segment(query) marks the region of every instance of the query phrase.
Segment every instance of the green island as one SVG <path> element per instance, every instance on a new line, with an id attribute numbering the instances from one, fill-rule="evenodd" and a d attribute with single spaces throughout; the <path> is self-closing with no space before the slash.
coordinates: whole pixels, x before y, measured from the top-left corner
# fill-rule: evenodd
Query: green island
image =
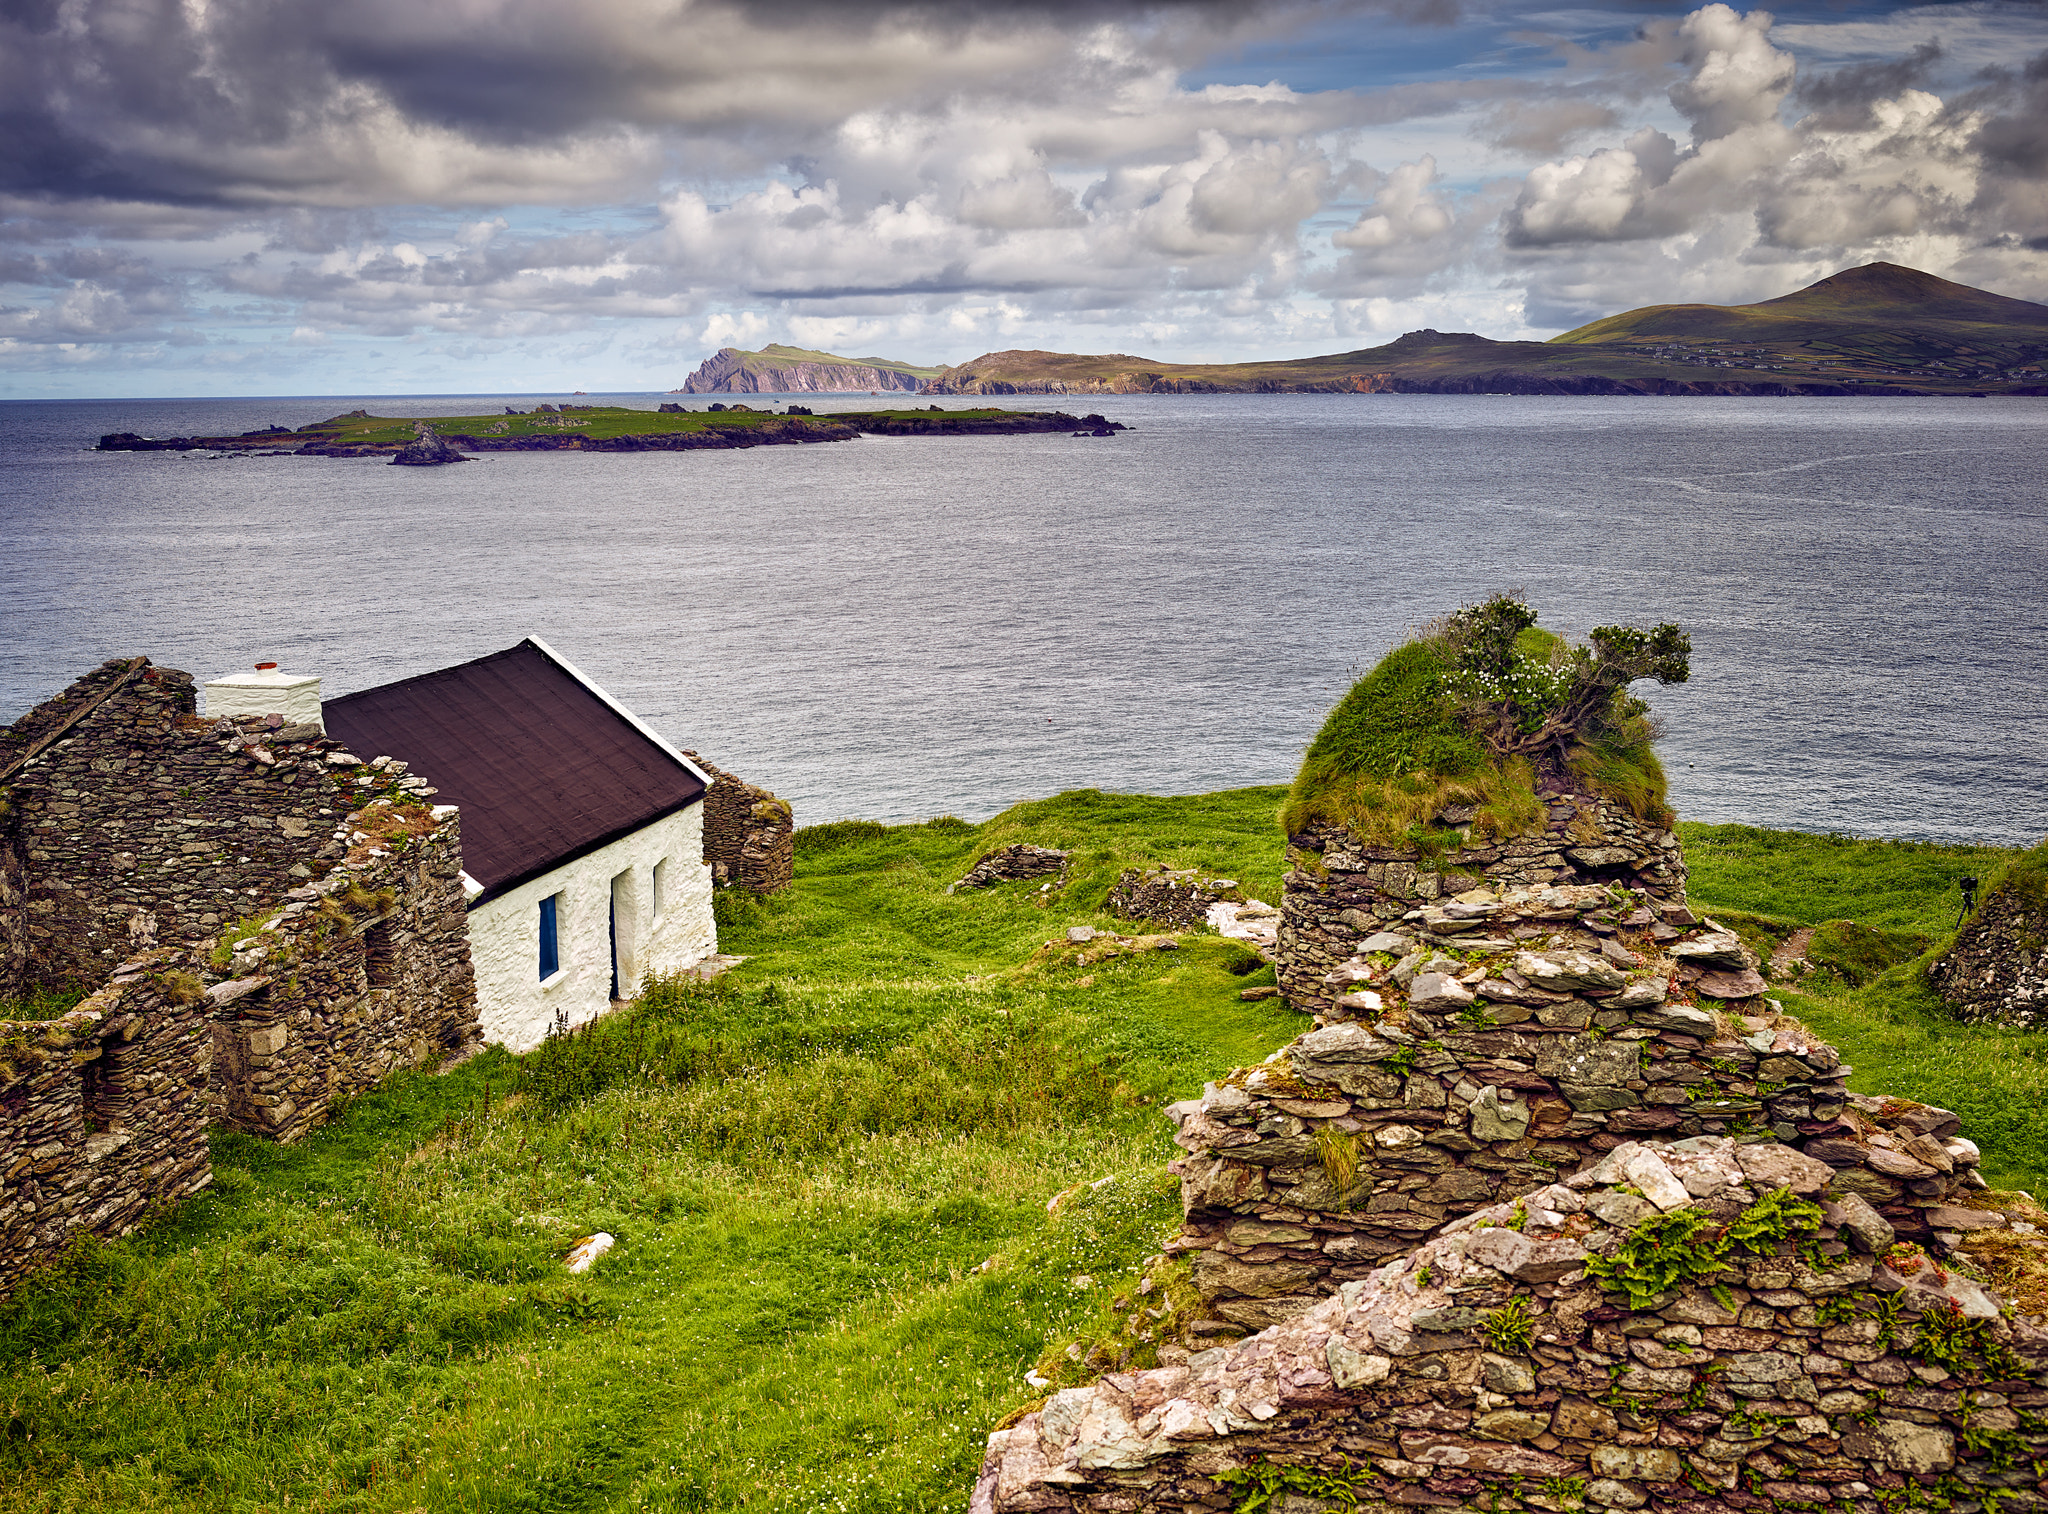
<path id="1" fill-rule="evenodd" d="M 280 425 L 228 436 L 149 438 L 126 432 L 103 435 L 96 450 L 196 452 L 343 457 L 394 455 L 430 436 L 460 452 L 693 450 L 848 441 L 864 434 L 899 436 L 991 435 L 1064 432 L 1106 436 L 1127 428 L 1100 416 L 978 407 L 948 409 L 940 406 L 816 414 L 797 405 L 783 413 L 715 403 L 700 411 L 669 403 L 656 410 L 617 406 L 540 405 L 533 410 L 471 416 L 389 417 L 358 410 L 292 429 Z"/>
<path id="2" fill-rule="evenodd" d="M 1048 946 L 1073 925 L 1121 926 L 1102 906 L 1122 868 L 1163 863 L 1231 874 L 1257 898 L 1279 898 L 1284 787 L 1167 798 L 1079 790 L 1017 806 L 981 824 L 835 822 L 798 831 L 795 885 L 765 900 L 727 890 L 718 901 L 721 944 L 748 959 L 717 983 L 652 982 L 628 1008 L 519 1059 L 497 1049 L 441 1077 L 405 1073 L 296 1146 L 217 1137 L 214 1187 L 115 1245 L 86 1241 L 0 1311 L 0 1486 L 8 1512 L 299 1510 L 964 1510 L 988 1430 L 1042 1397 L 1023 1376 L 1120 1327 L 1117 1294 L 1180 1218 L 1163 1106 L 1291 1041 L 1309 1022 L 1277 1000 L 1241 1001 L 1273 971 L 1234 941 L 1197 932 L 1175 948 L 1078 963 Z M 1981 1143 L 1991 1184 L 2042 1192 L 2048 1177 L 2048 1049 L 2036 1033 L 1964 1026 L 1944 1017 L 1923 976 L 1928 950 L 1956 927 L 1957 880 L 2015 867 L 2016 851 L 1681 824 L 1693 899 L 1762 953 L 1803 930 L 1812 971 L 1774 994 L 1854 1063 L 1853 1087 L 1945 1105 Z M 1021 840 L 1074 850 L 1064 879 L 946 892 L 983 853 Z M 606 1265 L 580 1279 L 562 1273 L 566 1245 L 600 1228 L 621 1238 Z"/>

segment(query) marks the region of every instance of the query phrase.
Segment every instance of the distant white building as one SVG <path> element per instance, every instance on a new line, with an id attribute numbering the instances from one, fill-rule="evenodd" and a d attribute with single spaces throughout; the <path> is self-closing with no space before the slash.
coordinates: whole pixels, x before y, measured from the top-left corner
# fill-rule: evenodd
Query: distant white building
<path id="1" fill-rule="evenodd" d="M 208 684 L 208 709 L 290 693 L 294 718 L 313 717 L 360 759 L 393 756 L 436 789 L 435 802 L 459 806 L 470 941 L 480 1018 L 486 1039 L 520 1052 L 537 1045 L 558 1021 L 578 1026 L 635 992 L 645 977 L 684 970 L 717 953 L 710 869 L 704 861 L 703 800 L 713 781 L 701 768 L 536 637 L 501 653 L 322 703 L 314 680 L 244 675 Z"/>

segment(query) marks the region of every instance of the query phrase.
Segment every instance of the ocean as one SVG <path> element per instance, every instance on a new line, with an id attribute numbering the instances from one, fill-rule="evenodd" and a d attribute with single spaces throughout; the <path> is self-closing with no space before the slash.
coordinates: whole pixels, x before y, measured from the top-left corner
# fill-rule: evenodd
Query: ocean
<path id="1" fill-rule="evenodd" d="M 987 816 L 1017 801 L 1076 787 L 1172 794 L 1289 780 L 1331 703 L 1415 626 L 1502 589 L 1520 590 L 1555 630 L 1676 620 L 1693 636 L 1692 681 L 1644 691 L 1667 730 L 1660 745 L 1682 817 L 1825 832 L 2030 845 L 2048 821 L 2048 400 L 1661 399 L 1287 395 L 1141 396 L 996 401 L 1014 408 L 1098 411 L 1136 428 L 1109 440 L 1052 436 L 887 439 L 727 452 L 498 454 L 432 471 L 354 460 L 94 453 L 100 433 L 223 434 L 365 408 L 387 414 L 479 414 L 565 396 L 0 402 L 0 721 L 12 719 L 106 657 L 137 652 L 205 678 L 273 659 L 341 694 L 475 657 L 537 634 L 674 740 L 792 800 L 799 821 Z M 819 411 L 926 401 L 796 396 Z M 589 397 L 652 408 L 660 395 Z"/>

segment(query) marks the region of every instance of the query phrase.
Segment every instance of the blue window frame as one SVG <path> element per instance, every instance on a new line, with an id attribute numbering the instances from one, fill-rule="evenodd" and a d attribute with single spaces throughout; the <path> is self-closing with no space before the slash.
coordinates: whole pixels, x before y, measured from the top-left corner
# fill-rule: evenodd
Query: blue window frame
<path id="1" fill-rule="evenodd" d="M 539 903 L 539 978 L 544 981 L 559 971 L 558 920 L 557 907 L 559 895 L 545 897 Z"/>

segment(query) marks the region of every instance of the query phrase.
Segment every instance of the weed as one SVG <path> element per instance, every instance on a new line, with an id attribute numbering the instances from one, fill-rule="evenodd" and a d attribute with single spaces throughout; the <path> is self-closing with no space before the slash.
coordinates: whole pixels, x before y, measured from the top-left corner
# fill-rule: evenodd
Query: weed
<path id="1" fill-rule="evenodd" d="M 1516 1296 L 1502 1306 L 1484 1313 L 1481 1317 L 1481 1330 L 1495 1350 L 1504 1355 L 1517 1355 L 1527 1352 L 1533 1344 L 1536 1317 L 1527 1300 Z"/>
<path id="2" fill-rule="evenodd" d="M 1355 1137 L 1350 1133 L 1325 1125 L 1317 1130 L 1315 1139 L 1321 1165 L 1334 1193 L 1338 1196 L 1341 1210 L 1357 1180 L 1359 1153 Z"/>
<path id="3" fill-rule="evenodd" d="M 1372 1475 L 1365 1467 L 1334 1474 L 1307 1467 L 1277 1463 L 1261 1458 L 1242 1467 L 1230 1468 L 1211 1474 L 1214 1480 L 1238 1491 L 1232 1514 L 1276 1514 L 1289 1493 L 1294 1493 L 1336 1504 L 1345 1509 L 1356 1509 Z"/>

